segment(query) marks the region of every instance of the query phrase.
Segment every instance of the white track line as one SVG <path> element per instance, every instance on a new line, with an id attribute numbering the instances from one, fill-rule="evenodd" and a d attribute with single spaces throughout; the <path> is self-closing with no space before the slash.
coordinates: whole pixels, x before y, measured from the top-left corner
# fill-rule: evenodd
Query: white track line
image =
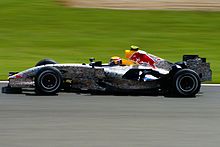
<path id="1" fill-rule="evenodd" d="M 203 86 L 215 87 L 219 87 L 220 85 L 220 84 L 200 84 Z"/>
<path id="2" fill-rule="evenodd" d="M 0 81 L 0 84 L 7 84 L 9 82 L 7 81 Z"/>
<path id="3" fill-rule="evenodd" d="M 202 84 L 202 86 L 215 87 L 220 87 L 220 84 Z M 8 81 L 0 81 L 0 84 L 8 84 Z"/>

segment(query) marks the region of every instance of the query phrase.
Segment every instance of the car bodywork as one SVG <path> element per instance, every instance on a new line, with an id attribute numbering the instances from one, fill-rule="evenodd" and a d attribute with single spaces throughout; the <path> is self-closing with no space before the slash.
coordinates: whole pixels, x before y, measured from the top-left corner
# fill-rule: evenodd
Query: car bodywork
<path id="1" fill-rule="evenodd" d="M 199 75 L 200 81 L 204 81 L 211 80 L 211 73 L 210 64 L 206 63 L 205 59 L 194 55 L 187 55 L 183 56 L 184 62 L 172 63 L 166 60 L 153 55 L 149 54 L 156 62 L 155 67 L 157 68 L 154 68 L 146 64 L 140 65 L 125 66 L 117 65 L 101 64 L 101 62 L 95 62 L 91 60 L 90 64 L 48 64 L 35 67 L 26 70 L 18 73 L 14 73 L 9 76 L 9 82 L 8 87 L 15 88 L 36 88 L 36 78 L 38 74 L 42 69 L 46 67 L 55 68 L 59 70 L 62 75 L 62 83 L 63 85 L 61 89 L 69 91 L 79 90 L 80 91 L 90 91 L 97 92 L 118 93 L 123 92 L 127 94 L 132 93 L 144 94 L 148 91 L 158 90 L 156 91 L 166 91 L 169 81 L 171 81 L 176 72 L 182 69 L 192 69 Z"/>

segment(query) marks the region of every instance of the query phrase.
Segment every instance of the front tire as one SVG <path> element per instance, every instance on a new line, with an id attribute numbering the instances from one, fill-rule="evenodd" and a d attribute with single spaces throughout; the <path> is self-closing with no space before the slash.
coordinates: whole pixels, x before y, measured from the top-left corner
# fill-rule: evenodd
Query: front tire
<path id="1" fill-rule="evenodd" d="M 53 67 L 44 67 L 38 72 L 35 81 L 35 89 L 37 94 L 44 95 L 53 95 L 59 92 L 61 88 L 63 81 L 61 72 L 57 69 Z"/>
<path id="2" fill-rule="evenodd" d="M 35 66 L 35 67 L 49 64 L 57 64 L 57 62 L 51 59 L 42 59 L 44 60 L 40 60 Z"/>
<path id="3" fill-rule="evenodd" d="M 200 79 L 198 75 L 195 71 L 188 69 L 184 69 L 180 70 L 174 75 L 172 83 L 172 90 L 174 95 L 186 97 L 193 97 L 199 92 L 201 85 Z"/>

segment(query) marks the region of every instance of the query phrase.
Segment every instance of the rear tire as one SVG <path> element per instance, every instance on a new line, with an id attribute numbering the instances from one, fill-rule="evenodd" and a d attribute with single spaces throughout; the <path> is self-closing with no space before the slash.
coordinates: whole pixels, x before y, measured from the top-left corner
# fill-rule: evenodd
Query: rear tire
<path id="1" fill-rule="evenodd" d="M 180 70 L 174 75 L 172 83 L 172 89 L 171 89 L 173 94 L 178 96 L 189 97 L 193 97 L 199 92 L 201 85 L 200 79 L 198 75 L 195 71 L 188 69 L 184 69 Z"/>
<path id="2" fill-rule="evenodd" d="M 57 69 L 53 67 L 44 67 L 38 72 L 36 77 L 35 80 L 35 89 L 37 94 L 44 95 L 54 95 L 60 91 L 63 81 L 61 72 Z"/>

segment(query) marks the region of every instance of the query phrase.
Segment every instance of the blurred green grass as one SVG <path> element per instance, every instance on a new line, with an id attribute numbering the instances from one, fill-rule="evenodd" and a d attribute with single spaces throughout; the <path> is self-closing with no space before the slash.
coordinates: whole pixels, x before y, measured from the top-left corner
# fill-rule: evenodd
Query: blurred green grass
<path id="1" fill-rule="evenodd" d="M 211 67 L 213 71 L 213 79 L 212 83 L 220 83 L 220 16 L 220 12 L 181 11 L 148 11 L 140 10 L 136 11 L 130 10 L 111 10 L 70 8 L 64 7 L 54 0 L 0 0 L 0 80 L 5 80 L 9 71 L 19 71 L 33 66 L 38 61 L 43 58 L 51 58 L 61 63 L 67 62 L 72 63 L 87 62 L 89 57 L 96 57 L 97 60 L 102 60 L 107 62 L 112 55 L 124 56 L 124 50 L 129 48 L 132 44 L 140 46 L 144 50 L 151 53 L 174 62 L 182 60 L 182 54 L 198 54 L 203 57 L 207 57 L 207 61 L 211 63 Z"/>

